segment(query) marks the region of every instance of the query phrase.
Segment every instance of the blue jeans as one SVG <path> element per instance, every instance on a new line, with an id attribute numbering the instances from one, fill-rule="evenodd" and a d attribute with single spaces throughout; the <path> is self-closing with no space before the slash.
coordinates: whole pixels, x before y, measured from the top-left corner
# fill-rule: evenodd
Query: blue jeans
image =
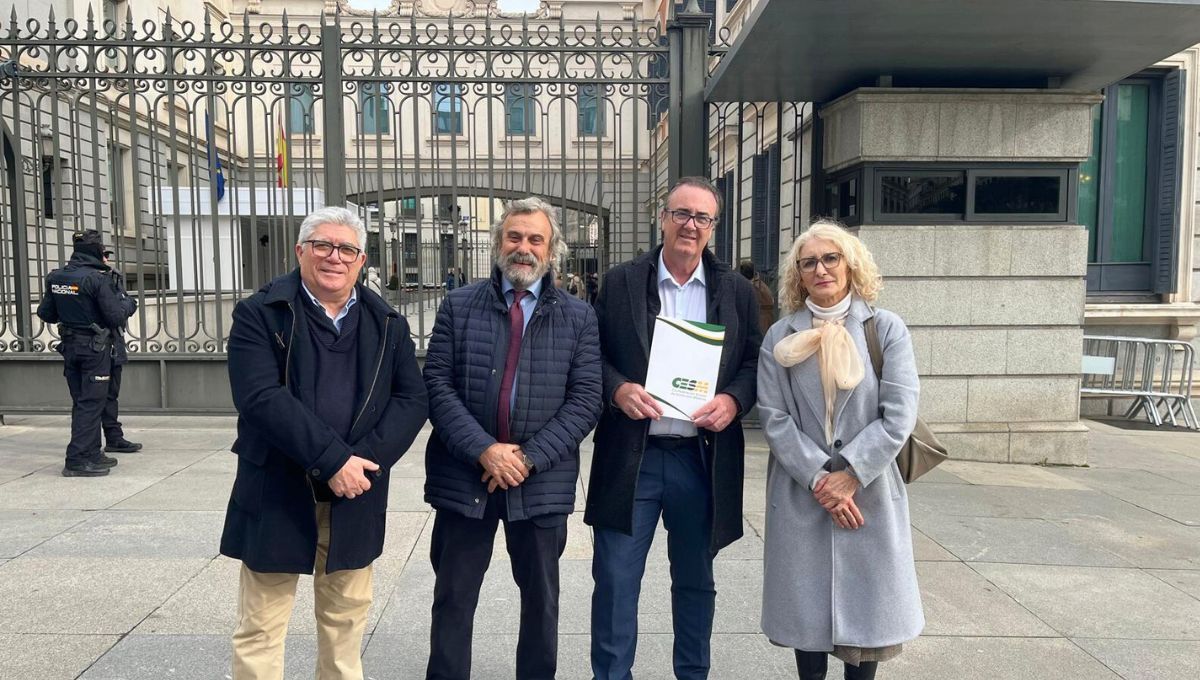
<path id="1" fill-rule="evenodd" d="M 693 438 L 679 443 L 650 439 L 640 467 L 634 502 L 632 536 L 602 528 L 594 531 L 593 577 L 595 584 L 592 600 L 591 637 L 591 663 L 595 680 L 630 680 L 635 656 L 638 630 L 637 612 L 642 576 L 660 516 L 668 533 L 668 553 L 672 579 L 673 663 L 676 679 L 707 679 L 710 665 L 710 641 L 715 604 L 711 543 L 712 503 L 709 476 L 699 441 Z"/>

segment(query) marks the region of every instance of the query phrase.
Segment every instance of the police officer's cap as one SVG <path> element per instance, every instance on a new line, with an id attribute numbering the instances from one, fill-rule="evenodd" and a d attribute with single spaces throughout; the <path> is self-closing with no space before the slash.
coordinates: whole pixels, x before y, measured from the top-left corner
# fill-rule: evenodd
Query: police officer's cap
<path id="1" fill-rule="evenodd" d="M 90 253 L 99 257 L 103 256 L 106 257 L 113 255 L 113 251 L 105 246 L 99 232 L 93 228 L 73 233 L 73 240 L 75 249 Z"/>

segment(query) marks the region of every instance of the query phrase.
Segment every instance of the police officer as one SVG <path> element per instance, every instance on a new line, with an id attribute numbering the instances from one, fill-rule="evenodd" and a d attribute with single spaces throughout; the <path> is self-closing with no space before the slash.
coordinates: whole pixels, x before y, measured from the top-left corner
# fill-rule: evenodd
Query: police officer
<path id="1" fill-rule="evenodd" d="M 108 452 L 133 452 L 142 448 L 141 444 L 127 441 L 117 417 L 117 400 L 120 388 L 121 368 L 127 359 L 122 330 L 138 304 L 126 294 L 119 275 L 108 266 L 108 257 L 113 253 L 104 247 L 100 234 L 93 229 L 74 234 L 74 251 L 67 265 L 50 273 L 46 279 L 46 289 L 37 311 L 39 317 L 49 323 L 58 323 L 61 339 L 58 349 L 65 361 L 64 372 L 72 398 L 72 431 L 62 475 L 91 477 L 107 475 L 117 461 L 100 451 L 100 431 L 103 426 Z"/>

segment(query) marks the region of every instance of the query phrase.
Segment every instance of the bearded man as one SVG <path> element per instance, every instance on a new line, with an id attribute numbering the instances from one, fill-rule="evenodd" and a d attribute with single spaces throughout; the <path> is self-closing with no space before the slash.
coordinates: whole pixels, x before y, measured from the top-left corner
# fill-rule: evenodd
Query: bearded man
<path id="1" fill-rule="evenodd" d="M 554 286 L 553 263 L 567 252 L 553 207 L 532 196 L 509 203 L 492 233 L 494 265 L 491 278 L 449 292 L 441 305 L 427 351 L 424 375 L 429 397 L 433 433 L 427 445 L 425 499 L 436 509 L 430 558 L 436 576 L 427 679 L 469 679 L 473 620 L 498 525 L 503 522 L 513 575 L 521 594 L 515 677 L 524 680 L 556 677 L 560 559 L 567 540 L 567 516 L 573 511 L 579 466 L 579 444 L 596 423 L 601 409 L 601 365 L 595 313 L 590 306 Z"/>

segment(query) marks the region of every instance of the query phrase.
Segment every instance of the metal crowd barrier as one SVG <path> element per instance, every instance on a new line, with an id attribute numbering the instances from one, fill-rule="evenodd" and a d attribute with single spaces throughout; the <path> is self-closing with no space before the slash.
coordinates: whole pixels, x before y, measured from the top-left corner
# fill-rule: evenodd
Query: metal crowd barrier
<path id="1" fill-rule="evenodd" d="M 1182 341 L 1112 336 L 1084 336 L 1081 398 L 1128 398 L 1133 400 L 1123 416 L 1131 419 L 1142 413 L 1153 425 L 1160 426 L 1166 422 L 1177 426 L 1181 422 L 1187 428 L 1200 430 L 1200 425 L 1192 405 L 1192 379 L 1195 349 L 1188 343 Z"/>

